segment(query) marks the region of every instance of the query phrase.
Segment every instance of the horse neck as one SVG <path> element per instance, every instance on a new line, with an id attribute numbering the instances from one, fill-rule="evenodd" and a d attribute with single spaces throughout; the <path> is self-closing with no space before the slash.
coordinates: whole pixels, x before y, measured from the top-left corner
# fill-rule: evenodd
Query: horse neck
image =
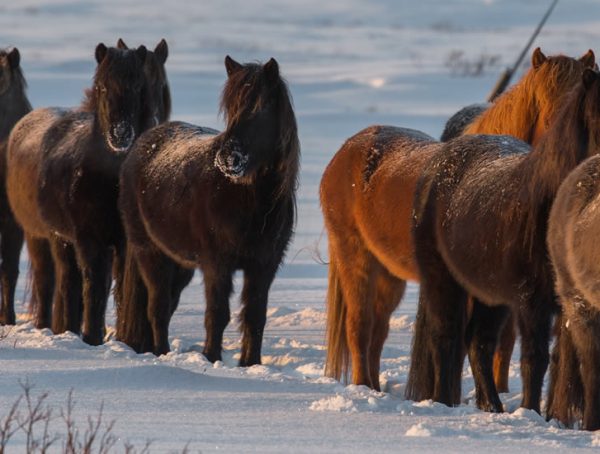
<path id="1" fill-rule="evenodd" d="M 556 118 L 548 131 L 543 135 L 534 149 L 526 158 L 526 164 L 529 168 L 529 172 L 526 172 L 527 183 L 531 193 L 543 198 L 552 200 L 565 177 L 581 162 L 588 156 L 596 151 L 590 148 L 595 147 L 590 140 L 590 132 L 587 127 L 581 113 L 573 114 L 572 109 L 564 109 Z"/>
<path id="2" fill-rule="evenodd" d="M 31 106 L 22 87 L 17 88 L 19 89 L 9 91 L 0 97 L 0 141 L 7 137 L 15 124 L 25 115 L 32 110 Z"/>

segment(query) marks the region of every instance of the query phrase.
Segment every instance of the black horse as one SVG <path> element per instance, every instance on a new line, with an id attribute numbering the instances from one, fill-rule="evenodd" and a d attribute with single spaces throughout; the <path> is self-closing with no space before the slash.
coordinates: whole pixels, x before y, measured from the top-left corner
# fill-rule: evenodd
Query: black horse
<path id="1" fill-rule="evenodd" d="M 585 69 L 580 81 L 565 98 L 562 106 L 551 121 L 551 126 L 531 152 L 526 144 L 506 136 L 464 136 L 448 142 L 432 160 L 422 174 L 416 191 L 414 234 L 416 255 L 421 279 L 421 291 L 407 393 L 407 397 L 414 399 L 432 398 L 450 406 L 460 401 L 463 343 L 466 338 L 475 381 L 477 406 L 490 411 L 502 411 L 502 405 L 493 381 L 492 360 L 499 332 L 510 308 L 518 315 L 519 330 L 522 336 L 521 355 L 521 371 L 523 378 L 523 407 L 539 411 L 542 383 L 549 359 L 548 347 L 552 315 L 557 312 L 552 272 L 545 241 L 550 208 L 562 180 L 585 158 L 600 151 L 598 140 L 599 132 L 600 79 L 592 69 Z M 467 293 L 476 299 L 470 321 L 465 325 L 465 303 Z"/>
<path id="2" fill-rule="evenodd" d="M 135 50 L 111 48 L 98 44 L 95 54 L 97 63 L 93 89 L 88 91 L 80 110 L 40 109 L 31 112 L 17 124 L 9 142 L 7 188 L 10 204 L 26 235 L 33 270 L 34 288 L 38 305 L 37 326 L 44 327 L 50 324 L 52 296 L 54 292 L 55 315 L 51 323 L 55 333 L 67 330 L 80 333 L 83 303 L 83 339 L 93 345 L 103 342 L 104 316 L 110 283 L 111 248 L 117 248 L 122 241 L 122 230 L 117 205 L 119 167 L 134 141 L 144 129 L 153 123 L 154 110 L 150 108 L 145 74 L 146 48 L 142 46 Z"/>
<path id="3" fill-rule="evenodd" d="M 226 130 L 221 134 L 181 122 L 166 123 L 150 130 L 138 140 L 122 167 L 120 205 L 128 242 L 126 271 L 123 314 L 128 321 L 118 323 L 117 337 L 139 351 L 152 350 L 156 355 L 169 352 L 168 326 L 179 292 L 189 278 L 181 270 L 198 268 L 203 272 L 207 305 L 205 319 L 207 338 L 203 353 L 211 361 L 221 360 L 223 332 L 230 319 L 229 298 L 232 291 L 232 273 L 240 268 L 244 273 L 241 322 L 243 336 L 240 366 L 260 363 L 263 331 L 266 320 L 268 292 L 291 237 L 295 218 L 295 195 L 300 152 L 295 116 L 286 84 L 280 76 L 277 62 L 273 58 L 265 64 L 240 64 L 226 56 L 225 63 L 228 76 L 222 95 L 221 108 L 226 118 Z M 138 319 L 143 319 L 152 331 L 151 343 L 135 328 Z"/>
<path id="4" fill-rule="evenodd" d="M 0 282 L 1 288 L 0 313 L 0 325 L 15 324 L 14 297 L 19 270 L 19 259 L 23 241 L 23 234 L 22 230 L 15 220 L 7 200 L 5 185 L 6 175 L 6 158 L 8 137 L 14 125 L 25 115 L 32 110 L 25 93 L 26 83 L 20 65 L 20 53 L 16 47 L 9 52 L 0 49 L 0 191 Z"/>

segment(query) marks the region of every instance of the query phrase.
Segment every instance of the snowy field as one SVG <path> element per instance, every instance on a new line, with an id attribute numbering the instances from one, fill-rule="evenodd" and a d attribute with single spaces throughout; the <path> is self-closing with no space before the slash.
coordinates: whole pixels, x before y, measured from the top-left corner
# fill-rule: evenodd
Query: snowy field
<path id="1" fill-rule="evenodd" d="M 73 334 L 53 336 L 47 331 L 37 331 L 27 321 L 22 278 L 17 293 L 18 326 L 0 329 L 0 419 L 5 415 L 21 391 L 20 380 L 33 384 L 33 397 L 48 391 L 47 403 L 55 410 L 50 431 L 64 431 L 59 412 L 72 388 L 75 404 L 74 416 L 84 431 L 88 414 L 95 415 L 103 402 L 105 421 L 113 420 L 118 452 L 126 441 L 141 449 L 149 439 L 151 452 L 181 451 L 189 441 L 189 452 L 397 452 L 401 451 L 446 452 L 591 452 L 600 449 L 600 434 L 566 430 L 532 412 L 518 408 L 521 385 L 517 353 L 512 362 L 510 384 L 512 392 L 501 396 L 508 412 L 494 416 L 477 410 L 473 404 L 473 380 L 466 366 L 463 383 L 464 404 L 454 409 L 430 402 L 414 402 L 403 400 L 418 287 L 411 285 L 394 318 L 382 361 L 383 394 L 323 378 L 326 269 L 315 257 L 327 258 L 327 247 L 318 201 L 318 185 L 323 169 L 346 138 L 368 125 L 380 123 L 411 127 L 439 137 L 446 118 L 465 104 L 483 101 L 503 68 L 511 65 L 551 0 L 339 0 L 335 1 L 205 0 L 201 2 L 116 0 L 23 0 L 0 3 L 0 46 L 18 46 L 29 87 L 29 97 L 34 107 L 78 105 L 94 71 L 94 46 L 101 41 L 113 45 L 120 36 L 132 47 L 142 43 L 152 48 L 164 37 L 171 47 L 167 66 L 174 103 L 173 118 L 218 128 L 223 127 L 217 111 L 219 93 L 225 78 L 223 59 L 227 53 L 239 61 L 277 59 L 293 93 L 303 153 L 297 231 L 285 263 L 272 287 L 262 366 L 238 369 L 239 337 L 235 324 L 226 331 L 224 362 L 212 365 L 200 353 L 204 341 L 202 277 L 196 275 L 171 323 L 171 353 L 162 357 L 136 354 L 126 346 L 112 340 L 100 347 L 89 347 Z M 596 0 L 561 0 L 537 42 L 547 54 L 562 53 L 579 56 L 592 47 L 600 56 L 600 3 Z M 6 452 L 23 452 L 25 438 L 18 434 Z M 240 308 L 236 294 L 231 305 L 236 313 Z M 115 324 L 111 302 L 107 322 Z M 24 255 L 21 270 L 25 276 L 28 264 Z"/>

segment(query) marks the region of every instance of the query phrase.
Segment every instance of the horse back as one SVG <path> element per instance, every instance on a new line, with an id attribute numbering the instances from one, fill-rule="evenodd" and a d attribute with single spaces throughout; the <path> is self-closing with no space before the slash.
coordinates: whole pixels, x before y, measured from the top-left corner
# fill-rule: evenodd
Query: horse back
<path id="1" fill-rule="evenodd" d="M 461 137 L 448 142 L 425 167 L 415 197 L 415 214 L 417 227 L 422 232 L 418 235 L 434 245 L 456 280 L 472 294 L 489 304 L 512 304 L 529 296 L 534 289 L 523 276 L 538 275 L 538 263 L 533 261 L 529 253 L 531 247 L 525 234 L 529 206 L 522 192 L 527 185 L 522 174 L 522 165 L 530 147 L 520 140 L 507 136 L 474 135 Z M 539 250 L 537 242 L 534 248 Z"/>

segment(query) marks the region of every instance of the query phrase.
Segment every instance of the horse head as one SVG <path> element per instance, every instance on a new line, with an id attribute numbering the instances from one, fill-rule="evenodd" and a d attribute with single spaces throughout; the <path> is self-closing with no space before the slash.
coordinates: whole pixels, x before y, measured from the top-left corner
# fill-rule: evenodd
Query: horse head
<path id="1" fill-rule="evenodd" d="M 122 153 L 128 151 L 136 138 L 144 129 L 144 118 L 148 115 L 144 111 L 144 91 L 145 81 L 144 68 L 147 52 L 145 47 L 141 46 L 134 50 L 113 48 L 108 48 L 101 42 L 96 48 L 95 56 L 98 64 L 94 79 L 94 88 L 92 94 L 92 108 L 95 112 L 97 125 L 109 148 L 116 153 Z"/>
<path id="2" fill-rule="evenodd" d="M 0 51 L 0 96 L 15 88 L 18 82 L 24 80 L 20 68 L 20 54 L 17 48 L 13 48 L 10 52 Z M 20 84 L 19 88 L 22 88 Z"/>
<path id="3" fill-rule="evenodd" d="M 165 68 L 165 63 L 168 56 L 168 46 L 166 40 L 162 39 L 156 46 L 153 52 L 148 50 L 144 66 L 144 71 L 146 79 L 145 90 L 146 93 L 144 97 L 146 104 L 146 109 L 151 115 L 147 120 L 147 127 L 151 127 L 168 120 L 171 112 L 171 95 Z M 121 49 L 129 49 L 123 40 L 119 39 L 116 46 Z"/>
<path id="4" fill-rule="evenodd" d="M 264 65 L 253 63 L 242 65 L 228 56 L 224 59 L 228 78 L 222 94 L 221 109 L 225 116 L 227 125 L 215 159 L 215 165 L 227 178 L 240 183 L 248 183 L 254 181 L 256 175 L 272 170 L 286 172 L 291 160 L 297 159 L 299 149 L 297 145 L 297 127 L 286 83 L 281 78 L 277 61 L 272 58 Z M 292 172 L 297 171 L 297 166 Z"/>
<path id="5" fill-rule="evenodd" d="M 534 137 L 539 138 L 549 127 L 557 110 L 561 107 L 562 103 L 557 101 L 569 93 L 574 86 L 581 80 L 581 75 L 586 68 L 596 69 L 595 56 L 592 50 L 588 50 L 582 57 L 576 59 L 561 55 L 546 57 L 538 47 L 532 55 L 532 66 L 529 81 L 529 88 L 531 92 L 531 103 L 535 104 L 538 113 L 534 128 Z M 535 139 L 532 143 L 536 143 Z"/>

